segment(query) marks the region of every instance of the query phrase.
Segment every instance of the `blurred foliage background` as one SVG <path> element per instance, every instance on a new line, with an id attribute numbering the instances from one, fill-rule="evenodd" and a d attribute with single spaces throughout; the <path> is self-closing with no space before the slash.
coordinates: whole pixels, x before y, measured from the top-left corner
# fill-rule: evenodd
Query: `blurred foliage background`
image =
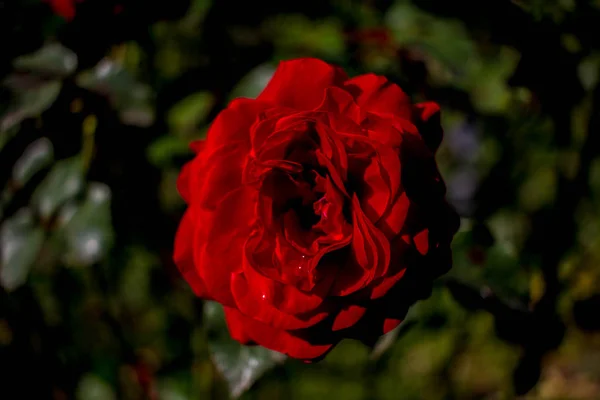
<path id="1" fill-rule="evenodd" d="M 0 380 L 3 399 L 227 399 L 229 395 L 249 399 L 600 399 L 600 85 L 600 2 L 589 0 L 509 0 L 467 1 L 404 0 L 269 2 L 174 0 L 166 2 L 91 0 L 77 1 L 75 17 L 66 19 L 53 13 L 49 4 L 38 0 L 0 1 L 0 78 Z M 242 348 L 228 339 L 218 306 L 196 299 L 171 262 L 172 240 L 184 206 L 174 186 L 178 171 L 191 154 L 187 143 L 204 135 L 210 122 L 234 96 L 256 97 L 280 60 L 311 55 L 342 66 L 351 76 L 369 71 L 388 76 L 417 101 L 428 99 L 442 104 L 445 140 L 437 158 L 448 186 L 448 197 L 462 216 L 462 227 L 454 242 L 454 269 L 435 284 L 431 297 L 412 308 L 405 322 L 371 348 L 345 340 L 324 361 L 311 365 L 287 359 L 259 348 Z"/>

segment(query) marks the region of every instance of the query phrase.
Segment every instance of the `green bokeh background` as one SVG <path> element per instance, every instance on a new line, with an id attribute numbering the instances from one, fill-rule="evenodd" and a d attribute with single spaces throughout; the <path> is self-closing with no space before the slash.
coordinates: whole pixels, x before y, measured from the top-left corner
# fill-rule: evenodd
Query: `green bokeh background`
<path id="1" fill-rule="evenodd" d="M 0 2 L 0 35 L 5 49 L 1 65 L 0 123 L 0 397 L 8 399 L 227 399 L 230 392 L 244 399 L 600 399 L 600 138 L 600 37 L 593 33 L 600 21 L 600 2 L 567 0 L 413 1 L 313 1 L 284 3 L 193 0 L 168 2 L 159 6 L 123 1 L 123 12 L 115 15 L 111 1 L 85 0 L 72 22 L 52 14 L 46 2 Z M 374 71 L 397 83 L 416 101 L 433 100 L 442 105 L 445 138 L 437 158 L 448 187 L 448 198 L 462 216 L 461 229 L 453 243 L 454 269 L 435 283 L 431 297 L 416 304 L 400 328 L 383 338 L 373 349 L 354 341 L 343 341 L 322 363 L 306 364 L 260 350 L 242 348 L 229 341 L 218 307 L 195 298 L 171 261 L 173 235 L 185 207 L 175 188 L 178 170 L 192 156 L 187 143 L 204 136 L 211 121 L 233 97 L 256 97 L 280 60 L 311 55 L 342 66 L 351 76 Z"/>

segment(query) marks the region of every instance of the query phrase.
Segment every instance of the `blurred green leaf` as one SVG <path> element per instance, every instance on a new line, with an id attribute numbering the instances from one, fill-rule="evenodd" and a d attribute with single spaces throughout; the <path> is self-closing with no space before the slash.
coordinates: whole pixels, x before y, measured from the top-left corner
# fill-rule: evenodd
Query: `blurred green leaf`
<path id="1" fill-rule="evenodd" d="M 31 212 L 27 209 L 22 209 L 11 218 L 5 221 L 0 228 L 0 249 L 2 260 L 0 272 L 0 282 L 5 289 L 10 291 L 15 289 L 24 284 L 32 266 L 44 241 L 44 233 L 42 229 L 36 226 Z"/>
<path id="2" fill-rule="evenodd" d="M 117 398 L 111 386 L 106 382 L 97 376 L 91 374 L 87 374 L 81 379 L 77 387 L 76 394 L 76 400 L 112 400 Z"/>
<path id="3" fill-rule="evenodd" d="M 315 21 L 301 15 L 280 15 L 273 18 L 265 24 L 264 29 L 268 34 L 274 40 L 276 48 L 285 51 L 281 58 L 290 58 L 300 53 L 304 53 L 307 51 L 317 56 L 333 58 L 334 57 L 342 57 L 345 49 L 345 41 L 342 26 L 338 21 L 334 19 L 319 21 Z"/>
<path id="4" fill-rule="evenodd" d="M 412 328 L 421 315 L 420 310 L 420 302 L 410 307 L 404 319 L 399 326 L 395 328 L 378 339 L 373 348 L 370 355 L 370 360 L 377 360 L 395 344 L 399 336 Z"/>
<path id="5" fill-rule="evenodd" d="M 245 77 L 240 80 L 229 96 L 231 99 L 239 97 L 256 98 L 262 91 L 270 80 L 275 70 L 274 66 L 269 64 L 262 64 L 250 71 Z"/>
<path id="6" fill-rule="evenodd" d="M 12 177 L 15 184 L 22 186 L 28 182 L 31 177 L 51 163 L 53 159 L 53 146 L 49 139 L 45 138 L 40 138 L 29 145 L 13 167 L 13 172 Z"/>
<path id="7" fill-rule="evenodd" d="M 197 129 L 200 123 L 204 121 L 214 103 L 214 96 L 208 92 L 200 92 L 189 96 L 180 101 L 172 107 L 169 111 L 167 118 L 170 128 L 177 133 L 188 133 Z"/>
<path id="8" fill-rule="evenodd" d="M 53 215 L 61 205 L 81 192 L 84 186 L 84 181 L 82 161 L 80 157 L 67 158 L 56 163 L 50 172 L 33 194 L 31 203 L 39 213 L 41 217 L 46 219 Z"/>
<path id="9" fill-rule="evenodd" d="M 72 73 L 76 70 L 78 62 L 76 54 L 58 43 L 51 43 L 46 45 L 34 53 L 22 56 L 14 60 L 13 64 L 16 69 L 31 72 L 42 75 L 49 75 L 55 77 L 63 77 Z"/>
<path id="10" fill-rule="evenodd" d="M 106 96 L 113 105 L 119 112 L 122 122 L 129 125 L 140 126 L 145 127 L 151 125 L 154 121 L 154 113 L 151 101 L 152 93 L 151 89 L 147 86 L 138 82 L 123 66 L 109 59 L 104 59 L 97 64 L 94 68 L 81 72 L 76 79 L 76 83 L 81 87 L 100 94 Z"/>
<path id="11" fill-rule="evenodd" d="M 578 68 L 578 72 L 579 78 L 583 86 L 587 90 L 592 90 L 597 84 L 599 80 L 600 74 L 600 53 L 596 52 L 582 60 Z"/>
<path id="12" fill-rule="evenodd" d="M 22 120 L 39 115 L 51 106 L 59 95 L 62 85 L 61 81 L 41 81 L 36 78 L 13 76 L 8 78 L 6 84 L 13 90 L 15 97 L 5 114 L 0 117 L 0 131 L 6 130 L 21 122 Z"/>
<path id="13" fill-rule="evenodd" d="M 12 138 L 14 138 L 18 131 L 18 125 L 13 125 L 10 129 L 3 131 L 5 130 L 0 130 L 0 151 L 9 143 Z M 0 119 L 0 125 L 2 121 Z"/>
<path id="14" fill-rule="evenodd" d="M 209 351 L 216 367 L 226 380 L 232 397 L 237 398 L 251 387 L 257 379 L 261 377 L 264 373 L 286 359 L 285 355 L 257 346 L 244 346 L 231 338 L 228 333 L 222 306 L 214 302 L 206 302 L 204 308 L 205 323 L 209 331 Z"/>
<path id="15" fill-rule="evenodd" d="M 174 156 L 185 155 L 191 153 L 188 142 L 178 137 L 171 135 L 167 135 L 161 137 L 153 142 L 147 149 L 147 156 L 151 163 L 157 166 L 167 166 Z"/>
<path id="16" fill-rule="evenodd" d="M 64 257 L 66 263 L 73 266 L 88 266 L 101 260 L 109 250 L 112 245 L 113 237 L 110 202 L 111 198 L 110 188 L 103 184 L 94 182 L 89 184 L 86 198 L 81 206 L 67 220 L 64 230 L 67 248 Z"/>

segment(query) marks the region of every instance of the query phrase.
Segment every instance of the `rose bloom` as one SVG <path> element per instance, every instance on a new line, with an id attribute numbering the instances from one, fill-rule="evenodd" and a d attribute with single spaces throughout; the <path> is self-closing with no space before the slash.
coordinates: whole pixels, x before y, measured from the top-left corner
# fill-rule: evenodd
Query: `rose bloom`
<path id="1" fill-rule="evenodd" d="M 76 9 L 76 0 L 47 0 L 52 10 L 56 15 L 60 16 L 66 20 L 71 20 L 75 17 Z"/>
<path id="2" fill-rule="evenodd" d="M 72 21 L 76 17 L 78 4 L 82 3 L 86 0 L 44 0 L 48 2 L 54 14 L 58 15 L 67 21 Z M 119 14 L 123 9 L 123 5 L 116 1 L 112 0 L 97 0 L 90 3 L 95 3 L 105 8 L 108 7 L 110 8 L 113 14 Z"/>
<path id="3" fill-rule="evenodd" d="M 351 337 L 369 344 L 398 325 L 412 303 L 430 294 L 432 280 L 451 268 L 450 242 L 458 227 L 458 217 L 445 200 L 445 187 L 433 158 L 442 136 L 438 106 L 433 103 L 412 104 L 405 92 L 385 78 L 370 73 L 349 79 L 342 69 L 316 59 L 306 58 L 282 62 L 258 99 L 235 99 L 213 122 L 206 139 L 190 145 L 197 156 L 183 167 L 177 187 L 188 206 L 175 238 L 174 261 L 197 295 L 223 304 L 231 337 L 245 344 L 257 344 L 305 361 L 320 359 L 342 339 Z"/>

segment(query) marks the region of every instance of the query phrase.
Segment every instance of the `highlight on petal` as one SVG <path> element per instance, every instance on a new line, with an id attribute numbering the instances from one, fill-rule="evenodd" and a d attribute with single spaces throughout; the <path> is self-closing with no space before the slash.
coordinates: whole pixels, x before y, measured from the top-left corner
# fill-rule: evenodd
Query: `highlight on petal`
<path id="1" fill-rule="evenodd" d="M 277 329 L 292 330 L 307 328 L 325 319 L 329 314 L 324 310 L 309 314 L 306 318 L 301 318 L 296 315 L 284 313 L 273 305 L 265 293 L 262 293 L 256 286 L 250 284 L 242 272 L 232 273 L 232 279 L 231 286 L 233 295 L 239 310 L 245 315 Z"/>
<path id="2" fill-rule="evenodd" d="M 308 110 L 316 108 L 321 102 L 327 88 L 333 86 L 341 86 L 347 79 L 347 75 L 341 68 L 333 66 L 318 59 L 312 58 L 300 58 L 281 62 L 275 72 L 271 80 L 263 91 L 256 99 L 274 105 L 292 108 L 298 110 Z"/>

